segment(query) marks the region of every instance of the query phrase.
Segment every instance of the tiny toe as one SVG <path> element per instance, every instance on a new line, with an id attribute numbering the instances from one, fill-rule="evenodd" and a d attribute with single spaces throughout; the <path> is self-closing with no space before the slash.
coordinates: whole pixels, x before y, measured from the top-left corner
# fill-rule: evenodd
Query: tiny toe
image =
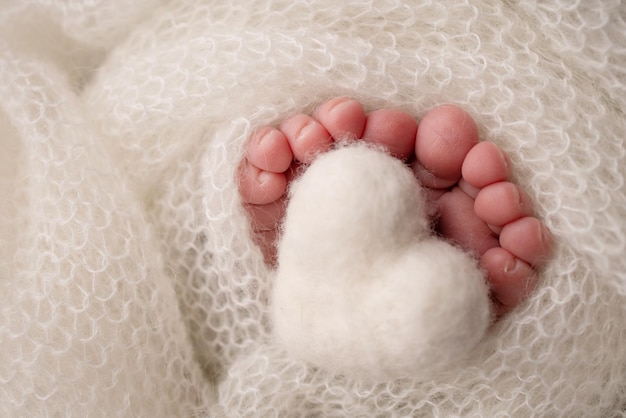
<path id="1" fill-rule="evenodd" d="M 324 127 L 335 140 L 339 140 L 345 137 L 352 139 L 358 139 L 362 138 L 366 119 L 365 112 L 360 102 L 354 99 L 346 97 L 338 97 L 330 100 L 321 105 L 315 112 L 314 116 Z"/>
<path id="2" fill-rule="evenodd" d="M 269 126 L 265 126 L 255 132 L 252 136 L 246 150 L 246 157 L 251 164 L 262 170 L 277 173 L 285 172 L 291 164 L 293 157 L 288 141 L 284 134 L 275 128 Z"/>
<path id="3" fill-rule="evenodd" d="M 499 239 L 501 247 L 507 250 L 518 258 L 533 266 L 538 266 L 547 260 L 552 248 L 552 237 L 546 226 L 537 218 L 528 216 L 505 225 L 502 229 Z"/>
<path id="4" fill-rule="evenodd" d="M 478 130 L 471 116 L 458 107 L 450 105 L 442 105 L 428 112 L 419 124 L 415 148 L 415 153 L 417 158 L 416 173 L 419 180 L 427 187 L 448 187 L 458 182 L 462 173 L 462 164 L 468 153 L 478 142 Z"/>
<path id="5" fill-rule="evenodd" d="M 390 153 L 398 158 L 407 159 L 413 155 L 417 130 L 417 122 L 408 114 L 402 111 L 393 109 L 380 109 L 367 114 L 364 131 L 362 136 L 365 141 L 384 146 Z"/>
<path id="6" fill-rule="evenodd" d="M 258 169 L 258 168 L 245 161 L 240 168 L 239 189 L 242 199 L 246 203 L 256 205 L 262 205 L 274 202 L 284 195 L 286 190 L 287 184 L 286 176 L 281 173 L 274 173 Z"/>
<path id="7" fill-rule="evenodd" d="M 478 188 L 482 188 L 490 184 L 507 180 L 509 176 L 509 163 L 507 155 L 496 146 L 489 142 L 481 142 L 474 146 L 468 153 L 462 165 L 462 175 L 465 180 L 473 186 Z"/>
<path id="8" fill-rule="evenodd" d="M 471 251 L 480 256 L 491 248 L 498 246 L 498 239 L 488 225 L 476 216 L 473 208 L 474 204 L 474 200 L 466 194 L 460 188 L 456 187 L 451 192 L 443 194 L 438 202 L 438 209 L 440 217 L 438 229 L 443 237 L 459 245 L 467 251 Z"/>
<path id="9" fill-rule="evenodd" d="M 493 296 L 496 300 L 497 304 L 497 313 L 502 314 L 511 310 L 527 297 L 534 289 L 536 285 L 537 279 L 536 273 L 529 264 L 517 258 L 508 251 L 500 247 L 495 247 L 486 252 L 480 259 L 480 266 L 486 272 Z"/>
<path id="10" fill-rule="evenodd" d="M 466 181 L 462 178 L 461 178 L 458 183 L 458 187 L 462 190 L 469 196 L 473 199 L 476 199 L 477 196 L 480 191 L 480 189 L 472 185 Z"/>
<path id="11" fill-rule="evenodd" d="M 311 163 L 319 153 L 329 150 L 332 145 L 332 139 L 330 135 L 322 125 L 322 124 L 308 115 L 300 114 L 284 120 L 279 127 L 287 139 L 294 156 L 297 160 L 305 164 Z"/>
<path id="12" fill-rule="evenodd" d="M 477 216 L 487 223 L 499 227 L 526 216 L 530 216 L 533 212 L 531 199 L 525 191 L 512 183 L 503 181 L 486 186 L 479 191 L 475 199 L 474 208 Z"/>

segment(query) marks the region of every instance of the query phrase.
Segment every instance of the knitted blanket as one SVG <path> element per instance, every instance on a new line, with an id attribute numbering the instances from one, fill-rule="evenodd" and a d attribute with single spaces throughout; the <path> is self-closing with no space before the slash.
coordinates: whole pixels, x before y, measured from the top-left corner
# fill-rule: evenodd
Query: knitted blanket
<path id="1" fill-rule="evenodd" d="M 563 1 L 419 0 L 276 1 L 156 0 L 26 0 L 0 4 L 0 416 L 255 417 L 311 416 L 624 417 L 626 405 L 626 122 L 626 7 L 618 0 Z M 292 358 L 274 338 L 271 314 L 273 275 L 253 241 L 236 187 L 236 170 L 247 138 L 258 125 L 275 123 L 295 112 L 310 112 L 321 102 L 338 94 L 356 97 L 369 109 L 397 107 L 419 118 L 438 103 L 456 103 L 476 119 L 483 140 L 493 141 L 510 155 L 516 180 L 535 199 L 537 212 L 555 236 L 556 248 L 532 297 L 489 329 L 466 363 L 426 378 L 367 381 L 348 374 L 334 374 Z"/>

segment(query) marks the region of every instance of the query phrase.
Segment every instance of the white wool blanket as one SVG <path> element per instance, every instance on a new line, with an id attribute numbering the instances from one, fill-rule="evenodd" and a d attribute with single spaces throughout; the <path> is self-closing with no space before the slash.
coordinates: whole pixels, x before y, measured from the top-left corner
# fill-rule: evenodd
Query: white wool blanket
<path id="1" fill-rule="evenodd" d="M 22 0 L 0 4 L 0 416 L 251 417 L 315 416 L 612 417 L 626 416 L 626 148 L 626 7 L 618 0 L 565 1 L 417 0 L 242 0 L 231 2 L 211 0 Z M 337 94 L 359 98 L 368 110 L 395 106 L 419 117 L 438 103 L 456 103 L 468 111 L 479 124 L 482 139 L 494 142 L 510 155 L 516 178 L 535 200 L 537 211 L 556 237 L 556 248 L 532 297 L 490 329 L 466 363 L 426 379 L 364 381 L 348 374 L 334 374 L 292 358 L 274 339 L 270 314 L 273 277 L 254 242 L 236 190 L 236 168 L 251 130 L 263 124 L 273 124 L 296 112 L 310 112 L 318 103 Z"/>

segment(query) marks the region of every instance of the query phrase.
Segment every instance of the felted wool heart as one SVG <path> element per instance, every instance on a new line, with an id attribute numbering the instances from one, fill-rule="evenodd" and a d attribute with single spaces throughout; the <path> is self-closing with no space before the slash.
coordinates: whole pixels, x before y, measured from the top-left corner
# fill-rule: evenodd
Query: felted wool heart
<path id="1" fill-rule="evenodd" d="M 431 230 L 425 196 L 419 183 L 403 163 L 381 151 L 360 144 L 338 149 L 319 156 L 290 190 L 290 200 L 279 246 L 278 266 L 273 293 L 273 319 L 275 335 L 293 357 L 330 371 L 367 379 L 386 380 L 404 377 L 427 378 L 460 362 L 483 338 L 491 321 L 489 290 L 484 277 L 473 257 L 460 249 L 434 236 Z"/>

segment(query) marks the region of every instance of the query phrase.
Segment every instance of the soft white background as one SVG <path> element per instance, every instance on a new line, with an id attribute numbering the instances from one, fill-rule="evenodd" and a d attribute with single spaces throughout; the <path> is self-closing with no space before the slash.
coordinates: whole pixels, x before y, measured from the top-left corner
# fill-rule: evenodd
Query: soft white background
<path id="1" fill-rule="evenodd" d="M 0 354 L 0 416 L 298 416 L 307 412 L 312 416 L 623 416 L 626 386 L 626 318 L 624 152 L 626 77 L 626 9 L 618 0 L 493 2 L 489 1 L 196 1 L 30 1 L 4 3 L 0 8 Z M 275 122 L 292 112 L 307 111 L 326 98 L 340 93 L 360 98 L 369 109 L 394 105 L 419 117 L 436 104 L 453 101 L 474 115 L 484 140 L 494 141 L 511 155 L 519 183 L 528 190 L 557 240 L 556 253 L 533 297 L 494 328 L 468 366 L 426 382 L 404 380 L 373 385 L 325 374 L 293 361 L 272 343 L 267 305 L 272 280 L 250 238 L 235 189 L 234 171 L 247 135 L 258 124 Z"/>

